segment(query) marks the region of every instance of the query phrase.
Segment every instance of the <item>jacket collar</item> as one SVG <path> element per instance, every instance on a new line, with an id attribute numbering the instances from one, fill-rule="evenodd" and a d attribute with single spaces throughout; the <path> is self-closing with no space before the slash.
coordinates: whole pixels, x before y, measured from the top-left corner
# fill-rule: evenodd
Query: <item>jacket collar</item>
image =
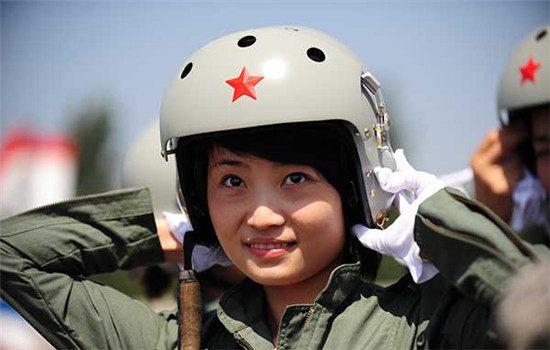
<path id="1" fill-rule="evenodd" d="M 268 341 L 271 345 L 271 337 L 269 328 L 267 324 L 267 304 L 263 287 L 249 279 L 246 279 L 226 292 L 221 299 L 217 309 L 217 314 L 220 321 L 229 332 L 233 334 L 239 334 L 239 337 L 246 337 L 248 342 L 255 342 L 254 337 L 258 341 Z M 325 287 L 316 298 L 315 302 L 332 312 L 346 299 L 357 285 L 361 283 L 360 274 L 360 262 L 338 266 L 333 270 Z"/>

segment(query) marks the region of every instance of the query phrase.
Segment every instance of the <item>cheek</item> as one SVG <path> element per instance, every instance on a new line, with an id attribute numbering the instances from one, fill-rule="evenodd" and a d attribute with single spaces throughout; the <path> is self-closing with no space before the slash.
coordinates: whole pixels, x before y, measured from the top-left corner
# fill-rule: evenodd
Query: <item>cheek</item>
<path id="1" fill-rule="evenodd" d="M 208 188 L 207 199 L 208 209 L 213 227 L 216 235 L 222 247 L 232 261 L 236 258 L 235 252 L 239 251 L 241 247 L 240 239 L 238 234 L 239 226 L 241 222 L 244 201 L 237 201 L 217 195 L 217 191 L 210 188 Z"/>
<path id="2" fill-rule="evenodd" d="M 230 230 L 231 224 L 231 219 L 234 217 L 231 214 L 231 209 L 224 200 L 217 195 L 217 191 L 209 185 L 207 192 L 207 201 L 208 209 L 213 226 L 217 236 L 221 244 L 224 239 L 224 233 Z"/>
<path id="3" fill-rule="evenodd" d="M 212 187 L 209 181 L 207 188 L 207 204 L 208 210 L 213 226 L 216 227 L 218 221 L 223 217 L 222 210 L 223 212 L 223 207 L 219 201 L 216 196 L 216 192 L 212 188 Z"/>
<path id="4" fill-rule="evenodd" d="M 311 203 L 295 211 L 292 215 L 292 221 L 296 226 L 297 232 L 302 233 L 299 239 L 303 241 L 311 241 L 317 244 L 324 241 L 326 244 L 318 246 L 330 246 L 329 241 L 335 247 L 343 245 L 345 238 L 343 216 L 341 205 L 339 200 L 334 202 L 316 201 Z"/>

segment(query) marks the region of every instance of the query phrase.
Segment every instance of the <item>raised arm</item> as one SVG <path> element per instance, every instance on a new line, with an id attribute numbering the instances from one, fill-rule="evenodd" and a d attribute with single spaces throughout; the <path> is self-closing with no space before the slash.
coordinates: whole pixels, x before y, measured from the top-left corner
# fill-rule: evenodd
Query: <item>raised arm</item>
<path id="1" fill-rule="evenodd" d="M 445 188 L 428 199 L 420 206 L 415 223 L 415 238 L 426 258 L 439 268 L 444 277 L 465 294 L 484 304 L 491 305 L 498 301 L 506 289 L 512 276 L 523 266 L 538 260 L 538 254 L 548 256 L 548 250 L 542 247 L 538 249 L 522 241 L 501 218 L 481 203 L 467 198 L 455 189 Z"/>
<path id="2" fill-rule="evenodd" d="M 176 318 L 157 314 L 144 304 L 108 287 L 86 280 L 87 276 L 156 263 L 165 260 L 156 229 L 147 189 L 114 192 L 77 199 L 41 208 L 6 219 L 0 223 L 1 296 L 19 312 L 49 341 L 58 349 L 171 349 L 175 347 L 177 327 Z"/>

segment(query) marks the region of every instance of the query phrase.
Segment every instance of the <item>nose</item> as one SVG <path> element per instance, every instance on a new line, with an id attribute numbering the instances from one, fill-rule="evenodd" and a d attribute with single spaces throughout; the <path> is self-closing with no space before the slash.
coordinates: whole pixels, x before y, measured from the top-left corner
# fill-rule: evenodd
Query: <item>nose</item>
<path id="1" fill-rule="evenodd" d="M 250 216 L 247 220 L 247 224 L 252 227 L 258 230 L 266 230 L 272 227 L 276 227 L 284 224 L 285 220 L 284 216 L 269 206 L 265 205 L 258 205 L 252 212 Z"/>

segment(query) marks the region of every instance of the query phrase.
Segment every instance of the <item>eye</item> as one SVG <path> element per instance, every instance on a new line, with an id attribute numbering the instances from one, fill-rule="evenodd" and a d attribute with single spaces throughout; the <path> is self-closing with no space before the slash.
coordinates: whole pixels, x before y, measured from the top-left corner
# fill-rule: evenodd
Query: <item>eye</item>
<path id="1" fill-rule="evenodd" d="M 238 177 L 233 175 L 229 175 L 223 179 L 222 184 L 226 186 L 227 187 L 233 188 L 238 187 L 244 187 L 244 181 Z"/>
<path id="2" fill-rule="evenodd" d="M 284 181 L 283 182 L 284 185 L 294 185 L 305 182 L 307 178 L 305 174 L 297 172 L 293 173 L 292 173 L 285 177 Z"/>

